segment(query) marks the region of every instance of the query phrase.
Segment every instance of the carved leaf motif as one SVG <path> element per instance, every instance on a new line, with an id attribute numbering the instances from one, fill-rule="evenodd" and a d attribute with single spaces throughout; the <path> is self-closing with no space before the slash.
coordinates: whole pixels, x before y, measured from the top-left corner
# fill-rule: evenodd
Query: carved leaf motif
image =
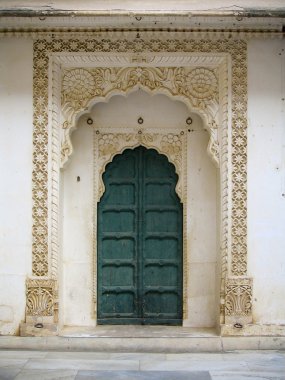
<path id="1" fill-rule="evenodd" d="M 53 302 L 52 295 L 47 289 L 39 288 L 37 289 L 33 289 L 29 291 L 28 290 L 27 303 L 27 315 L 36 316 L 52 316 L 53 314 Z"/>
<path id="2" fill-rule="evenodd" d="M 252 281 L 249 279 L 240 279 L 231 279 L 227 281 L 226 288 L 225 311 L 226 316 L 246 316 L 251 315 L 252 309 Z"/>
<path id="3" fill-rule="evenodd" d="M 26 315 L 31 316 L 54 316 L 54 307 L 55 299 L 57 296 L 55 289 L 55 282 L 51 280 L 27 280 L 27 285 L 26 283 L 27 288 L 26 293 L 27 297 L 26 302 Z"/>

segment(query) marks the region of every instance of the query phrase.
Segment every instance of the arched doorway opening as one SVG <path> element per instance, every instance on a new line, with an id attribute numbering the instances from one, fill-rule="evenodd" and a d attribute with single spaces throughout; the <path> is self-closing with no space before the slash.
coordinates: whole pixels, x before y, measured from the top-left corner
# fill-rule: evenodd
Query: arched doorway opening
<path id="1" fill-rule="evenodd" d="M 184 199 L 180 198 L 183 208 L 183 326 L 195 327 L 214 327 L 218 319 L 219 289 L 219 250 L 218 223 L 219 218 L 218 187 L 219 177 L 211 160 L 206 153 L 209 137 L 202 120 L 197 114 L 191 112 L 182 102 L 174 101 L 165 95 L 150 95 L 139 89 L 126 97 L 114 95 L 109 101 L 96 104 L 89 114 L 83 115 L 78 122 L 78 128 L 72 133 L 72 141 L 74 152 L 68 165 L 62 173 L 61 195 L 62 217 L 62 272 L 60 292 L 62 296 L 61 322 L 62 326 L 95 326 L 98 322 L 98 255 L 97 238 L 99 225 L 97 207 L 104 191 L 103 173 L 116 156 L 141 145 L 160 153 L 170 163 L 174 164 L 176 173 L 180 167 L 178 182 L 182 185 L 175 188 L 177 194 L 183 193 Z M 186 155 L 181 155 L 181 165 L 175 162 L 176 143 L 183 140 L 187 149 L 182 146 Z M 143 125 L 136 123 L 140 115 L 144 119 Z M 189 115 L 193 121 L 190 128 L 186 122 Z M 88 116 L 94 120 L 93 126 L 88 124 Z"/>
<path id="2" fill-rule="evenodd" d="M 141 146 L 133 149 L 129 149 L 114 157 L 113 161 L 107 165 L 103 178 L 105 186 L 105 191 L 98 205 L 98 233 L 97 237 L 98 245 L 98 303 L 97 320 L 98 324 L 158 324 L 181 325 L 183 309 L 182 301 L 183 283 L 182 233 L 183 217 L 182 204 L 175 191 L 178 177 L 173 164 L 169 163 L 167 157 L 152 149 L 148 149 Z"/>

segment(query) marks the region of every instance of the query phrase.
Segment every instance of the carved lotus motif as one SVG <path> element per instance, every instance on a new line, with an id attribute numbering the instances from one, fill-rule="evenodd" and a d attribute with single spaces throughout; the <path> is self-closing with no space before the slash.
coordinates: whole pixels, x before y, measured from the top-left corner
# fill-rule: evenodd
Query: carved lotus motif
<path id="1" fill-rule="evenodd" d="M 186 78 L 186 84 L 191 95 L 199 99 L 205 99 L 212 98 L 215 94 L 217 90 L 218 81 L 213 71 L 205 68 L 196 68 L 189 73 Z"/>
<path id="2" fill-rule="evenodd" d="M 80 69 L 75 69 L 68 71 L 65 75 L 63 79 L 63 91 L 69 99 L 74 100 L 80 101 L 90 97 L 92 95 L 93 89 L 95 85 L 95 81 L 91 73 L 85 69 L 79 68 Z"/>

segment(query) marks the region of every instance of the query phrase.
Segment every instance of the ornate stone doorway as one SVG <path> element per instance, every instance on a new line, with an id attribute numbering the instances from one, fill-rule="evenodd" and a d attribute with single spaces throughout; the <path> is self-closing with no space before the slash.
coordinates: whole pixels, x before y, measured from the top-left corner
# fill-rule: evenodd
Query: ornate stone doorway
<path id="1" fill-rule="evenodd" d="M 210 135 L 208 152 L 220 171 L 220 187 L 221 215 L 220 219 L 221 249 L 220 324 L 247 323 L 251 322 L 251 300 L 252 288 L 251 279 L 247 277 L 246 222 L 246 82 L 246 42 L 242 40 L 208 40 L 201 38 L 173 39 L 149 39 L 147 32 L 145 39 L 133 42 L 131 32 L 125 40 L 113 36 L 108 42 L 103 38 L 82 35 L 76 39 L 57 36 L 50 39 L 41 38 L 34 43 L 34 101 L 35 105 L 34 162 L 34 226 L 33 233 L 34 237 L 32 277 L 27 280 L 27 324 L 39 314 L 45 323 L 51 322 L 56 325 L 58 320 L 58 295 L 60 236 L 59 232 L 60 168 L 66 164 L 72 152 L 71 131 L 76 127 L 78 118 L 83 114 L 87 114 L 95 103 L 108 100 L 114 94 L 125 94 L 140 88 L 151 94 L 161 93 L 185 103 L 190 110 L 200 114 Z M 150 135 L 148 131 L 132 133 L 125 131 L 97 131 L 95 127 L 94 149 L 96 164 L 94 175 L 94 202 L 98 202 L 104 191 L 102 175 L 108 162 L 124 149 L 141 145 L 156 149 L 167 156 L 175 166 L 179 179 L 176 190 L 183 203 L 187 203 L 187 142 L 181 130 L 166 134 L 159 131 Z M 183 236 L 183 250 L 187 252 L 187 236 Z M 180 53 L 170 53 L 175 45 Z M 188 284 L 184 284 L 184 304 Z M 96 292 L 94 287 L 93 297 L 96 306 Z M 122 53 L 111 53 L 119 49 L 123 48 Z M 95 46 L 100 45 L 98 52 L 94 52 Z"/>

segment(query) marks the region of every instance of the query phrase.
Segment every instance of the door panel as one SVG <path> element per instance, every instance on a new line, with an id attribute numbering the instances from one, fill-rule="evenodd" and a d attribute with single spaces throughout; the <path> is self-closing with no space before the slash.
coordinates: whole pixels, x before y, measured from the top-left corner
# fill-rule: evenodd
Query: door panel
<path id="1" fill-rule="evenodd" d="M 181 324 L 182 318 L 182 206 L 175 190 L 177 178 L 173 165 L 169 163 L 166 157 L 158 154 L 155 150 L 150 150 L 140 147 L 133 150 L 126 150 L 123 154 L 116 156 L 112 162 L 107 167 L 103 178 L 106 190 L 98 207 L 98 323 L 122 324 L 126 323 L 141 324 Z"/>

